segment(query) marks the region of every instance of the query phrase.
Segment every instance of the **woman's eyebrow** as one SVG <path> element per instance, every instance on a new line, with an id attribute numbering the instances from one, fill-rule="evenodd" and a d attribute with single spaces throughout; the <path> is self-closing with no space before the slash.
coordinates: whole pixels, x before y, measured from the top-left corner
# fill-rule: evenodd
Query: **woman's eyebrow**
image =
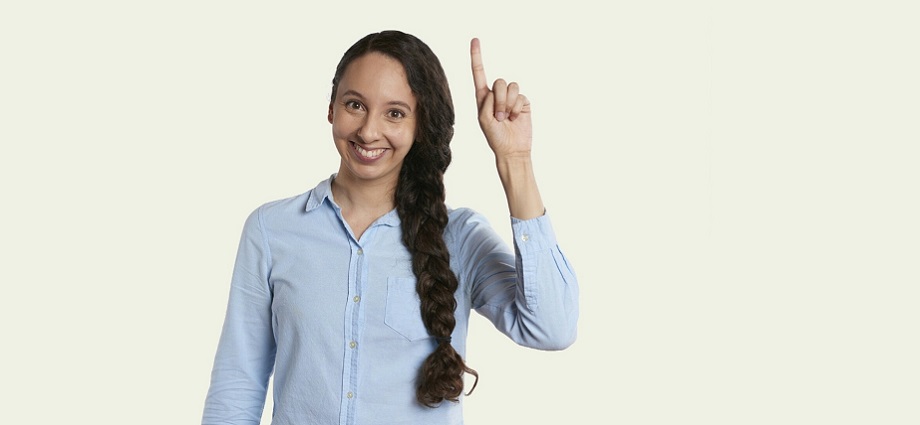
<path id="1" fill-rule="evenodd" d="M 364 99 L 364 96 L 360 93 L 354 90 L 350 89 L 342 93 L 343 96 L 350 95 L 358 97 L 362 99 Z"/>
<path id="2" fill-rule="evenodd" d="M 389 105 L 399 106 L 403 107 L 411 112 L 412 108 L 406 103 L 401 101 L 395 100 L 394 100 L 387 103 Z"/>

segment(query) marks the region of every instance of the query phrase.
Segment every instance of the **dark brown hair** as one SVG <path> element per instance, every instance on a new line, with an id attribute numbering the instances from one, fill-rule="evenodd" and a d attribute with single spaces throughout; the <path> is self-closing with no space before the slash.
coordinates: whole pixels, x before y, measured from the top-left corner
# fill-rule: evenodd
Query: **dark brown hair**
<path id="1" fill-rule="evenodd" d="M 333 79 L 332 98 L 334 103 L 338 85 L 348 65 L 357 58 L 371 52 L 378 52 L 397 60 L 403 65 L 409 85 L 417 101 L 417 126 L 415 140 L 402 165 L 395 194 L 396 208 L 401 221 L 403 242 L 412 256 L 412 268 L 417 280 L 416 289 L 421 300 L 421 316 L 428 333 L 435 339 L 437 346 L 421 366 L 417 381 L 417 400 L 426 406 L 435 407 L 444 400 L 457 401 L 464 388 L 463 373 L 470 373 L 478 379 L 478 373 L 469 367 L 449 342 L 456 323 L 454 315 L 457 304 L 454 295 L 458 285 L 457 277 L 450 268 L 450 258 L 443 236 L 448 220 L 443 175 L 451 161 L 450 142 L 453 136 L 454 110 L 446 76 L 437 57 L 426 44 L 414 36 L 398 31 L 384 31 L 365 36 L 346 51 L 338 65 Z"/>

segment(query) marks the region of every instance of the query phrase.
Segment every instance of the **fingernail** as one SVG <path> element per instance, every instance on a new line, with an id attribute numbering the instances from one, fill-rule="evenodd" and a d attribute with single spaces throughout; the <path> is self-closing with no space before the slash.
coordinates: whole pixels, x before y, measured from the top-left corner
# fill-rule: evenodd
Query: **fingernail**
<path id="1" fill-rule="evenodd" d="M 498 112 L 494 114 L 497 121 L 503 121 L 506 117 L 506 113 L 504 112 Z"/>

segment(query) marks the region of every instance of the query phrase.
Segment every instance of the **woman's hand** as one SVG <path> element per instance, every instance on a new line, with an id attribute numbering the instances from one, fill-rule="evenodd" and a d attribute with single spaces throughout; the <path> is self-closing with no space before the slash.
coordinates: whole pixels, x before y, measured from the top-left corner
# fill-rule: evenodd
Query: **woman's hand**
<path id="1" fill-rule="evenodd" d="M 475 37 L 471 42 L 470 54 L 472 71 L 478 110 L 478 117 L 481 128 L 487 140 L 497 159 L 530 156 L 532 139 L 531 110 L 530 102 L 524 95 L 520 94 L 518 84 L 514 82 L 508 83 L 502 79 L 496 79 L 491 88 L 488 86 L 482 61 L 480 43 Z"/>
<path id="2" fill-rule="evenodd" d="M 504 189 L 511 216 L 520 219 L 525 220 L 542 216 L 545 211 L 535 179 L 531 157 L 532 129 L 531 120 L 531 107 L 528 99 L 520 93 L 517 83 L 507 83 L 502 79 L 496 80 L 490 89 L 487 83 L 482 60 L 479 40 L 475 38 L 471 41 L 471 63 L 478 110 L 478 117 L 481 129 L 495 155 L 497 170 Z"/>

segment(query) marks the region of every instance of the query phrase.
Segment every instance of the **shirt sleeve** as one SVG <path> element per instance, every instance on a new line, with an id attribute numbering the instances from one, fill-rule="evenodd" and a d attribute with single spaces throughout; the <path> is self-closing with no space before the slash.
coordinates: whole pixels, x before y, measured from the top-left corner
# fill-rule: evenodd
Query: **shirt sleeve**
<path id="1" fill-rule="evenodd" d="M 270 259 L 270 254 L 260 209 L 253 212 L 245 223 L 232 275 L 228 305 L 213 367 L 202 420 L 202 425 L 219 424 L 259 424 L 266 399 L 268 382 L 273 368 L 276 348 L 273 334 L 271 309 L 272 289 L 268 279 Z"/>
<path id="2" fill-rule="evenodd" d="M 460 243 L 462 279 L 469 283 L 471 307 L 488 319 L 502 332 L 520 345 L 545 350 L 559 350 L 570 346 L 576 338 L 578 311 L 578 286 L 575 273 L 557 243 L 548 215 L 528 220 L 511 219 L 514 242 L 513 255 L 505 243 L 481 215 L 473 214 L 465 221 Z"/>

